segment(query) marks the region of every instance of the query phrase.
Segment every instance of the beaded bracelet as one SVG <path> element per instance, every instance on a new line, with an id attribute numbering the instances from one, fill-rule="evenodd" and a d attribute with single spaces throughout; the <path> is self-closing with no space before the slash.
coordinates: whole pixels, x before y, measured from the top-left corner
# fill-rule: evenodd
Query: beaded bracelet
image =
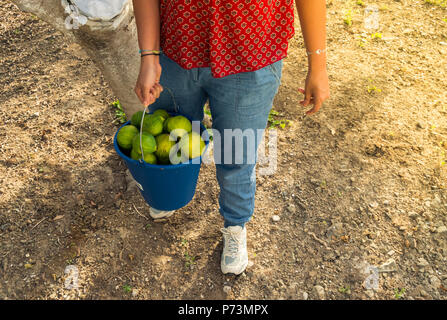
<path id="1" fill-rule="evenodd" d="M 316 51 L 310 52 L 308 50 L 307 55 L 309 55 L 315 54 L 320 55 L 322 53 L 326 53 L 327 51 L 326 47 L 325 49 L 317 49 Z"/>

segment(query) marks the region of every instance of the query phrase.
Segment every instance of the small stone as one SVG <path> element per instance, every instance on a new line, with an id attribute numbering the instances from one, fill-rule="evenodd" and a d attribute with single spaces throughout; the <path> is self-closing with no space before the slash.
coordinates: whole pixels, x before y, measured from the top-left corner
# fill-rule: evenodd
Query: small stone
<path id="1" fill-rule="evenodd" d="M 327 237 L 331 238 L 333 236 L 337 238 L 339 238 L 344 235 L 344 228 L 342 223 L 338 222 L 339 223 L 335 223 L 329 227 L 326 231 L 326 233 Z"/>
<path id="2" fill-rule="evenodd" d="M 315 285 L 317 286 L 314 286 L 314 291 L 315 295 L 319 298 L 317 299 L 324 300 L 325 298 L 325 291 L 323 287 L 319 285 Z"/>
<path id="3" fill-rule="evenodd" d="M 434 204 L 439 206 L 442 205 L 442 201 L 440 197 L 438 196 L 440 195 L 435 195 L 435 198 L 433 200 Z"/>
<path id="4" fill-rule="evenodd" d="M 415 219 L 420 215 L 415 212 L 409 212 L 408 215 L 411 219 Z"/>
<path id="5" fill-rule="evenodd" d="M 390 256 L 394 255 L 395 253 L 395 251 L 394 250 L 390 250 L 387 254 Z"/>
<path id="6" fill-rule="evenodd" d="M 303 300 L 308 300 L 308 293 L 307 292 L 303 292 Z"/>
<path id="7" fill-rule="evenodd" d="M 370 207 L 374 209 L 378 207 L 379 206 L 378 202 L 374 201 L 373 203 L 372 201 L 369 205 Z"/>
<path id="8" fill-rule="evenodd" d="M 138 295 L 139 291 L 139 290 L 135 288 L 133 289 L 132 290 L 132 297 L 136 297 Z"/>
<path id="9" fill-rule="evenodd" d="M 287 210 L 291 213 L 296 213 L 296 206 L 292 203 L 290 203 L 287 208 Z"/>
<path id="10" fill-rule="evenodd" d="M 273 221 L 276 222 L 280 221 L 280 217 L 277 215 L 273 215 L 272 218 Z"/>
<path id="11" fill-rule="evenodd" d="M 374 297 L 374 291 L 370 289 L 369 289 L 365 291 L 366 295 L 371 299 L 375 298 Z"/>
<path id="12" fill-rule="evenodd" d="M 299 285 L 299 284 L 295 282 L 293 283 L 289 286 L 287 292 L 288 290 L 288 295 L 293 298 L 297 296 Z"/>
<path id="13" fill-rule="evenodd" d="M 93 257 L 89 256 L 87 256 L 84 260 L 86 264 L 90 264 L 95 262 L 95 259 Z"/>
<path id="14" fill-rule="evenodd" d="M 417 266 L 421 267 L 425 267 L 430 265 L 429 264 L 424 258 L 419 258 L 417 261 Z"/>
<path id="15" fill-rule="evenodd" d="M 223 289 L 224 293 L 228 295 L 231 291 L 231 287 L 229 286 L 224 286 Z"/>
<path id="16" fill-rule="evenodd" d="M 390 202 L 389 200 L 384 200 L 383 203 L 385 206 L 389 206 Z"/>
<path id="17" fill-rule="evenodd" d="M 391 258 L 388 260 L 380 266 L 379 267 L 379 272 L 385 273 L 388 272 L 394 272 L 397 270 L 397 266 L 395 260 L 392 258 Z"/>
<path id="18" fill-rule="evenodd" d="M 422 123 L 421 122 L 417 122 L 416 125 L 417 128 L 421 129 L 425 129 L 426 126 Z"/>
<path id="19" fill-rule="evenodd" d="M 427 292 L 425 290 L 421 289 L 420 291 L 420 295 L 424 297 L 428 297 L 429 296 Z"/>
<path id="20" fill-rule="evenodd" d="M 429 279 L 431 284 L 432 284 L 434 288 L 440 288 L 442 284 L 439 278 L 434 275 L 431 275 Z"/>
<path id="21" fill-rule="evenodd" d="M 447 234 L 447 227 L 443 225 L 439 227 L 438 227 L 436 231 L 437 233 L 441 234 L 445 235 L 443 234 Z"/>

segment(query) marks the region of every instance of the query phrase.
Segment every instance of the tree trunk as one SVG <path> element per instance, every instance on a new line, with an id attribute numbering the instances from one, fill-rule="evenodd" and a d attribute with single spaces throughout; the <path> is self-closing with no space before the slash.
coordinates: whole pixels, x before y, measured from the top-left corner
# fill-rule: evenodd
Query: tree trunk
<path id="1" fill-rule="evenodd" d="M 82 26 L 77 29 L 68 30 L 65 26 L 65 20 L 68 15 L 65 13 L 60 0 L 12 0 L 21 10 L 32 13 L 66 35 L 68 40 L 77 42 L 84 48 L 90 57 L 102 72 L 105 79 L 107 80 L 113 91 L 120 101 L 127 116 L 129 117 L 135 112 L 144 108 L 138 99 L 133 90 L 138 74 L 140 61 L 135 20 L 134 21 L 132 2 L 128 0 L 124 8 L 121 13 L 110 21 L 98 21 L 89 19 L 86 25 Z"/>

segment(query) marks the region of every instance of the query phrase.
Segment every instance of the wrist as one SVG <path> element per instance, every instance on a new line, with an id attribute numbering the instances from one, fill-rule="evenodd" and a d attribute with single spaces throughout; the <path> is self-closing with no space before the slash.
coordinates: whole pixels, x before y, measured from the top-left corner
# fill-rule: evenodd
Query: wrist
<path id="1" fill-rule="evenodd" d="M 154 65 L 159 64 L 159 55 L 146 55 L 141 57 L 141 65 Z"/>
<path id="2" fill-rule="evenodd" d="M 326 63 L 327 65 L 326 55 L 324 54 L 320 55 L 312 55 L 308 56 L 308 64 L 309 70 L 322 71 L 326 70 Z"/>

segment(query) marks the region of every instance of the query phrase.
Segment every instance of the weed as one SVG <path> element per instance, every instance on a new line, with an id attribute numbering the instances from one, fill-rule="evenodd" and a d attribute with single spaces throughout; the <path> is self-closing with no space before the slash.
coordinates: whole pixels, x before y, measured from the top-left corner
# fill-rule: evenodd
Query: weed
<path id="1" fill-rule="evenodd" d="M 381 89 L 376 87 L 377 86 L 369 86 L 368 89 L 368 93 L 370 93 L 370 94 L 374 92 L 375 92 L 379 93 L 383 91 Z"/>
<path id="2" fill-rule="evenodd" d="M 320 187 L 324 189 L 325 188 L 327 187 L 327 183 L 326 180 L 322 180 L 320 184 Z"/>
<path id="3" fill-rule="evenodd" d="M 378 39 L 382 39 L 383 36 L 382 33 L 372 33 L 371 35 L 371 39 L 374 40 Z"/>
<path id="4" fill-rule="evenodd" d="M 344 22 L 347 26 L 351 27 L 353 23 L 352 20 L 352 11 L 350 8 L 345 14 L 344 18 Z"/>
<path id="5" fill-rule="evenodd" d="M 401 299 L 405 293 L 405 288 L 399 289 L 401 288 L 396 288 L 394 294 L 395 299 Z"/>
<path id="6" fill-rule="evenodd" d="M 376 87 L 376 86 L 372 84 L 372 80 L 370 79 L 368 79 L 369 83 L 370 83 L 367 89 L 367 90 L 369 94 L 374 93 L 381 93 L 382 91 L 381 89 Z"/>
<path id="7" fill-rule="evenodd" d="M 209 116 L 212 117 L 211 110 L 210 112 L 209 105 L 207 104 L 205 104 L 204 109 L 204 113 Z"/>
<path id="8" fill-rule="evenodd" d="M 358 43 L 359 47 L 363 47 L 362 48 L 366 46 L 368 43 L 368 38 L 365 36 L 361 36 L 361 38 L 360 38 Z"/>
<path id="9" fill-rule="evenodd" d="M 123 289 L 125 293 L 130 293 L 132 290 L 131 286 L 126 284 L 124 286 L 123 284 Z"/>
<path id="10" fill-rule="evenodd" d="M 210 142 L 211 141 L 213 141 L 213 130 L 209 128 L 205 129 L 207 130 Z"/>
<path id="11" fill-rule="evenodd" d="M 195 256 L 191 256 L 188 252 L 185 252 L 184 257 L 185 255 L 185 267 L 188 268 L 192 268 L 194 264 L 195 266 L 196 261 L 196 257 Z"/>
<path id="12" fill-rule="evenodd" d="M 425 0 L 425 2 L 426 4 L 439 6 L 443 8 L 447 7 L 447 0 Z"/>
<path id="13" fill-rule="evenodd" d="M 345 294 L 349 294 L 347 295 L 351 294 L 351 291 L 350 286 L 346 286 L 348 287 L 340 287 L 338 290 L 339 292 Z"/>
<path id="14" fill-rule="evenodd" d="M 269 114 L 268 118 L 269 128 L 274 128 L 279 126 L 280 128 L 284 129 L 286 126 L 291 124 L 291 121 L 286 119 L 276 119 L 280 116 L 282 116 L 279 112 L 273 109 L 272 109 Z"/>
<path id="15" fill-rule="evenodd" d="M 127 122 L 127 117 L 125 113 L 119 100 L 115 100 L 111 105 L 114 109 L 115 107 L 115 118 L 113 121 L 113 122 L 117 121 L 122 124 L 126 122 Z"/>

